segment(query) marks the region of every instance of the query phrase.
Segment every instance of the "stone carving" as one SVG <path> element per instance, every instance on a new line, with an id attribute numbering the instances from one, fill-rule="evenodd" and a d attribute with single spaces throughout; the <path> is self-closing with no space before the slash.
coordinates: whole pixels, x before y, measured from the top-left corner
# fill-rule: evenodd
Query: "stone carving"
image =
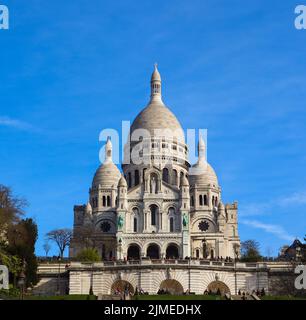
<path id="1" fill-rule="evenodd" d="M 186 227 L 188 226 L 188 222 L 189 222 L 187 214 L 184 214 L 183 217 L 183 226 Z"/>
<path id="2" fill-rule="evenodd" d="M 122 216 L 120 215 L 118 218 L 117 223 L 118 229 L 121 229 L 123 226 L 124 220 Z"/>
<path id="3" fill-rule="evenodd" d="M 151 177 L 150 189 L 150 193 L 157 193 L 157 184 L 156 177 L 154 176 Z"/>

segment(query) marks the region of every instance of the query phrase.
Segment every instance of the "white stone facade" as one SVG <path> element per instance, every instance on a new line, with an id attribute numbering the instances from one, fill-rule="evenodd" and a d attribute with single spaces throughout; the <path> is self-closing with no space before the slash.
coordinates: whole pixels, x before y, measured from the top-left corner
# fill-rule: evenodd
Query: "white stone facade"
<path id="1" fill-rule="evenodd" d="M 122 166 L 123 175 L 112 161 L 112 144 L 109 139 L 106 144 L 106 160 L 97 170 L 90 189 L 88 205 L 74 206 L 74 234 L 70 249 L 70 256 L 74 258 L 83 247 L 95 245 L 103 260 L 122 259 L 137 259 L 148 257 L 152 259 L 171 258 L 182 259 L 186 257 L 201 258 L 229 257 L 233 258 L 239 254 L 240 240 L 238 235 L 237 204 L 222 204 L 221 189 L 216 175 L 212 167 L 206 161 L 204 140 L 200 137 L 198 149 L 199 155 L 197 164 L 190 166 L 188 159 L 188 148 L 181 125 L 175 116 L 164 104 L 161 97 L 161 78 L 156 66 L 151 79 L 151 99 L 146 108 L 139 113 L 131 126 L 130 138 L 125 147 L 125 162 Z M 127 165 L 126 161 L 129 157 L 133 160 Z M 150 135 L 143 134 L 142 130 L 146 130 Z M 133 153 L 136 149 L 136 160 Z"/>

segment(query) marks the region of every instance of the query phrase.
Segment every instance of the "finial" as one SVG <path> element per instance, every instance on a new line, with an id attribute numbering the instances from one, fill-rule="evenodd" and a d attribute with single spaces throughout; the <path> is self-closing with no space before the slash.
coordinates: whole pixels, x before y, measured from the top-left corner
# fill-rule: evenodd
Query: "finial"
<path id="1" fill-rule="evenodd" d="M 159 64 L 155 62 L 154 64 L 154 68 L 157 69 L 158 65 Z"/>

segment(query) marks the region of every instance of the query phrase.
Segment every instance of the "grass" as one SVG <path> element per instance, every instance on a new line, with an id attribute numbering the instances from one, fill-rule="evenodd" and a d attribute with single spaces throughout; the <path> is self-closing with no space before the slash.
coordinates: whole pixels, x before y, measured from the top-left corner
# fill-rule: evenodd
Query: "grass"
<path id="1" fill-rule="evenodd" d="M 133 297 L 133 300 L 224 300 L 225 298 L 220 296 L 214 295 L 139 295 Z"/>
<path id="2" fill-rule="evenodd" d="M 65 295 L 61 296 L 25 296 L 24 300 L 96 300 L 96 296 L 92 295 Z"/>
<path id="3" fill-rule="evenodd" d="M 273 296 L 267 295 L 259 298 L 262 300 L 306 300 L 306 296 L 302 297 L 288 296 Z"/>
<path id="4" fill-rule="evenodd" d="M 25 295 L 24 298 L 24 300 L 52 300 L 56 301 L 65 300 L 96 300 L 96 296 L 92 295 L 93 296 L 87 295 L 73 295 L 53 296 L 37 296 Z M 3 299 L 8 300 L 20 300 L 20 297 L 18 296 L 2 296 Z"/>

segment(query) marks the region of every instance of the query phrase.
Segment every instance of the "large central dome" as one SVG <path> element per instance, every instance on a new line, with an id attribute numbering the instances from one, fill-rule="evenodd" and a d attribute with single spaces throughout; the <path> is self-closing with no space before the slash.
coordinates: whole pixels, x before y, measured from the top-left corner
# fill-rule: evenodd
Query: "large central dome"
<path id="1" fill-rule="evenodd" d="M 161 95 L 161 78 L 156 66 L 155 64 L 155 69 L 152 75 L 151 80 L 151 99 L 149 103 L 138 115 L 135 119 L 131 127 L 131 136 L 135 130 L 140 129 L 145 129 L 150 132 L 151 137 L 158 137 L 159 130 L 168 130 L 169 133 L 166 136 L 170 138 L 171 132 L 173 133 L 172 138 L 174 138 L 181 142 L 185 142 L 184 136 L 184 132 L 178 120 L 174 114 L 165 105 L 162 100 Z"/>

